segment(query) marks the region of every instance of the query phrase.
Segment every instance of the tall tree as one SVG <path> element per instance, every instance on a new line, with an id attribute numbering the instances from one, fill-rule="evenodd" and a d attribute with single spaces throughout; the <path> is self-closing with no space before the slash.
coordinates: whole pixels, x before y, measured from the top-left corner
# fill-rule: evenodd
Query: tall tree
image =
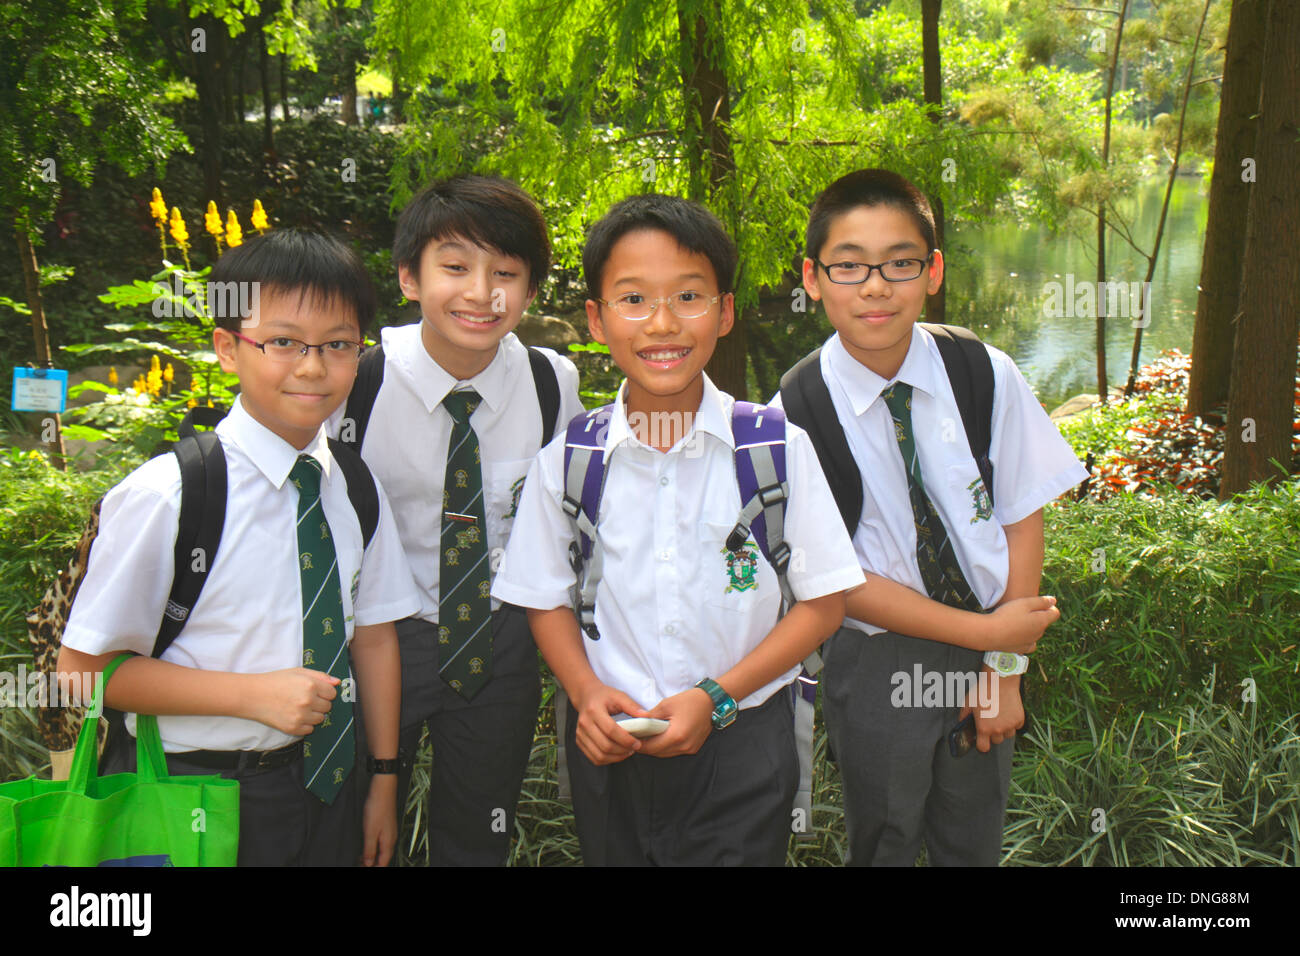
<path id="1" fill-rule="evenodd" d="M 942 0 L 921 0 L 922 31 L 923 96 L 929 118 L 936 126 L 942 125 L 942 87 L 941 54 L 939 38 L 939 22 L 941 14 Z M 945 211 L 942 197 L 936 189 L 929 196 L 935 220 L 936 243 L 939 249 L 945 249 Z M 927 298 L 926 313 L 928 321 L 938 323 L 945 322 L 946 303 L 945 286 L 941 285 L 935 293 Z"/>
<path id="2" fill-rule="evenodd" d="M 1289 0 L 1272 0 L 1267 16 L 1265 50 L 1255 152 L 1258 178 L 1251 188 L 1228 408 L 1228 437 L 1223 463 L 1221 496 L 1226 497 L 1246 489 L 1253 481 L 1277 481 L 1281 476 L 1273 460 L 1289 471 L 1291 466 L 1298 342 L 1300 335 L 1300 247 L 1292 240 L 1300 234 L 1300 95 L 1300 4 Z"/>
<path id="3" fill-rule="evenodd" d="M 1112 109 L 1117 67 L 1119 62 L 1124 28 L 1127 17 L 1129 0 L 1123 0 L 1118 14 L 1107 77 L 1104 101 L 1104 118 L 1101 160 L 1104 172 L 1109 167 L 1112 126 Z M 1104 405 L 1108 402 L 1109 388 L 1106 355 L 1106 316 L 1104 308 L 1098 308 L 1096 323 L 1097 380 L 1099 401 Z M 1104 198 L 1097 209 L 1097 289 L 1101 290 L 1106 281 L 1107 205 Z"/>
<path id="4" fill-rule="evenodd" d="M 1203 416 L 1227 401 L 1231 372 L 1234 333 L 1246 233 L 1246 217 L 1255 171 L 1256 116 L 1259 105 L 1268 0 L 1233 0 L 1230 17 L 1206 229 L 1195 322 L 1187 406 L 1187 414 Z"/>

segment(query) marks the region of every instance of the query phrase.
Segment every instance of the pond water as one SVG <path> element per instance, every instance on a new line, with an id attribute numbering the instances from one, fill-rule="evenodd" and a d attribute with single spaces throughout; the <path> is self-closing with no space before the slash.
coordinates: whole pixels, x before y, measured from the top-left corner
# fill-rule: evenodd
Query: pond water
<path id="1" fill-rule="evenodd" d="M 1073 234 L 1017 225 L 958 225 L 948 235 L 948 322 L 968 326 L 985 340 L 1009 354 L 1049 410 L 1075 394 L 1097 391 L 1095 360 L 1096 324 L 1093 315 L 1077 315 L 1066 296 L 1072 282 L 1078 305 L 1078 283 L 1096 281 L 1095 225 L 1082 224 Z M 1141 362 L 1150 361 L 1161 349 L 1178 348 L 1190 353 L 1208 205 L 1207 187 L 1200 175 L 1177 178 L 1150 292 L 1150 321 L 1143 334 Z M 1132 223 L 1131 234 L 1138 247 L 1149 248 L 1153 242 L 1165 186 L 1164 177 L 1143 182 L 1124 211 Z M 1131 318 L 1112 317 L 1108 320 L 1106 350 L 1110 385 L 1122 385 L 1127 377 L 1134 334 Z M 1146 275 L 1146 259 L 1113 232 L 1107 244 L 1108 281 L 1140 284 Z M 1056 297 L 1047 283 L 1061 283 Z"/>

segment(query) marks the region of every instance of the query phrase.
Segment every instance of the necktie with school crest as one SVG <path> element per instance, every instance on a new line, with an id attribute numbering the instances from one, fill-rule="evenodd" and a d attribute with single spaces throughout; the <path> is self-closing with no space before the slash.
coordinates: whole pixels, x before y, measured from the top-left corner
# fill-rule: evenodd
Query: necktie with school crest
<path id="1" fill-rule="evenodd" d="M 351 676 L 336 551 L 320 498 L 321 464 L 311 456 L 300 454 L 289 475 L 298 492 L 297 531 L 303 614 L 303 666 L 325 672 L 346 682 Z M 353 702 L 344 699 L 346 685 L 340 685 L 330 710 L 322 722 L 304 740 L 305 783 L 308 790 L 328 804 L 332 804 L 354 764 Z"/>
<path id="2" fill-rule="evenodd" d="M 929 596 L 947 605 L 973 611 L 983 610 L 980 603 L 971 590 L 957 560 L 948 534 L 933 504 L 924 490 L 919 459 L 912 429 L 911 410 L 912 385 L 902 382 L 897 382 L 881 393 L 893 420 L 895 434 L 907 474 L 908 488 L 916 529 L 918 565 Z"/>
<path id="3" fill-rule="evenodd" d="M 471 699 L 490 679 L 492 639 L 489 567 L 479 441 L 468 420 L 482 400 L 473 389 L 449 393 L 442 402 L 453 420 L 444 481 L 444 512 L 441 537 L 439 624 L 439 672 L 443 680 L 466 700 Z"/>

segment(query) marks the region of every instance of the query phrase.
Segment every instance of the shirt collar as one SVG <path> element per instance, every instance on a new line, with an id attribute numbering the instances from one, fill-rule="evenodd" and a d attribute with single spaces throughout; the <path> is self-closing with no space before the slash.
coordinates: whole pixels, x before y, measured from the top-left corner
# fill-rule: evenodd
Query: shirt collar
<path id="1" fill-rule="evenodd" d="M 671 448 L 670 453 L 692 446 L 698 433 L 710 435 L 734 450 L 734 438 L 730 425 L 731 411 L 735 399 L 717 389 L 706 374 L 702 373 L 703 391 L 700 407 L 692 417 L 691 426 L 683 437 Z M 634 446 L 649 447 L 637 440 L 628 420 L 625 403 L 627 384 L 626 378 L 619 389 L 611 416 L 604 451 L 604 462 L 608 460 L 614 449 L 625 442 Z"/>
<path id="2" fill-rule="evenodd" d="M 503 337 L 492 360 L 486 368 L 471 379 L 459 381 L 435 361 L 425 349 L 421 336 L 422 321 L 405 326 L 383 329 L 381 335 L 385 354 L 408 382 L 428 412 L 432 413 L 450 392 L 467 386 L 473 388 L 493 412 L 500 411 L 510 396 L 513 381 L 519 377 L 514 371 L 524 348 L 513 332 Z"/>
<path id="3" fill-rule="evenodd" d="M 320 463 L 325 482 L 330 479 L 333 466 L 324 427 L 320 428 L 311 443 L 300 451 L 252 417 L 242 405 L 242 398 L 236 398 L 231 410 L 215 428 L 221 439 L 232 441 L 277 490 L 283 486 L 300 454 L 310 455 Z"/>
<path id="4" fill-rule="evenodd" d="M 941 361 L 929 334 L 914 323 L 908 351 L 897 375 L 892 379 L 886 380 L 857 361 L 845 348 L 838 333 L 832 336 L 828 343 L 829 359 L 831 368 L 848 398 L 856 416 L 862 415 L 891 383 L 901 381 L 932 396 L 937 394 L 935 361 Z"/>

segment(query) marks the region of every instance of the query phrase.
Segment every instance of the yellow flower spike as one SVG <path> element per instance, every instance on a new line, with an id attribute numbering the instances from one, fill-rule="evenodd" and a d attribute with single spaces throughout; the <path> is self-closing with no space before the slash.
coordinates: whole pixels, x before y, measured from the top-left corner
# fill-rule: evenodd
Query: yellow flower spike
<path id="1" fill-rule="evenodd" d="M 165 223 L 168 217 L 167 208 L 159 188 L 153 187 L 150 205 L 150 211 L 153 218 L 160 224 Z"/>
<path id="2" fill-rule="evenodd" d="M 171 235 L 174 240 L 183 247 L 187 247 L 189 240 L 189 234 L 184 220 L 178 207 L 173 207 L 169 226 Z"/>
<path id="3" fill-rule="evenodd" d="M 205 215 L 205 228 L 208 233 L 219 238 L 223 231 L 222 223 L 218 210 L 214 201 L 209 201 Z"/>
<path id="4" fill-rule="evenodd" d="M 235 212 L 232 208 L 228 210 L 228 215 L 226 224 L 227 242 L 231 249 L 242 244 L 242 230 L 236 216 Z"/>
<path id="5" fill-rule="evenodd" d="M 171 384 L 174 380 L 174 370 L 172 364 L 169 362 L 162 371 L 162 376 L 165 382 Z"/>
<path id="6" fill-rule="evenodd" d="M 161 371 L 161 366 L 159 356 L 155 355 L 151 357 L 150 370 L 153 371 Z"/>
<path id="7" fill-rule="evenodd" d="M 151 395 L 156 397 L 161 394 L 163 381 L 161 370 L 151 370 L 146 377 L 146 391 Z"/>
<path id="8" fill-rule="evenodd" d="M 116 388 L 119 380 L 118 375 L 116 368 L 111 366 L 108 375 L 108 384 Z"/>
<path id="9" fill-rule="evenodd" d="M 197 401 L 191 397 L 186 404 L 186 408 L 191 409 L 197 407 Z"/>
<path id="10" fill-rule="evenodd" d="M 264 209 L 259 199 L 254 199 L 253 210 L 250 220 L 253 228 L 257 229 L 260 234 L 269 228 L 269 223 Z"/>
<path id="11" fill-rule="evenodd" d="M 210 399 L 208 399 L 206 405 L 210 408 L 214 407 L 214 402 Z"/>

